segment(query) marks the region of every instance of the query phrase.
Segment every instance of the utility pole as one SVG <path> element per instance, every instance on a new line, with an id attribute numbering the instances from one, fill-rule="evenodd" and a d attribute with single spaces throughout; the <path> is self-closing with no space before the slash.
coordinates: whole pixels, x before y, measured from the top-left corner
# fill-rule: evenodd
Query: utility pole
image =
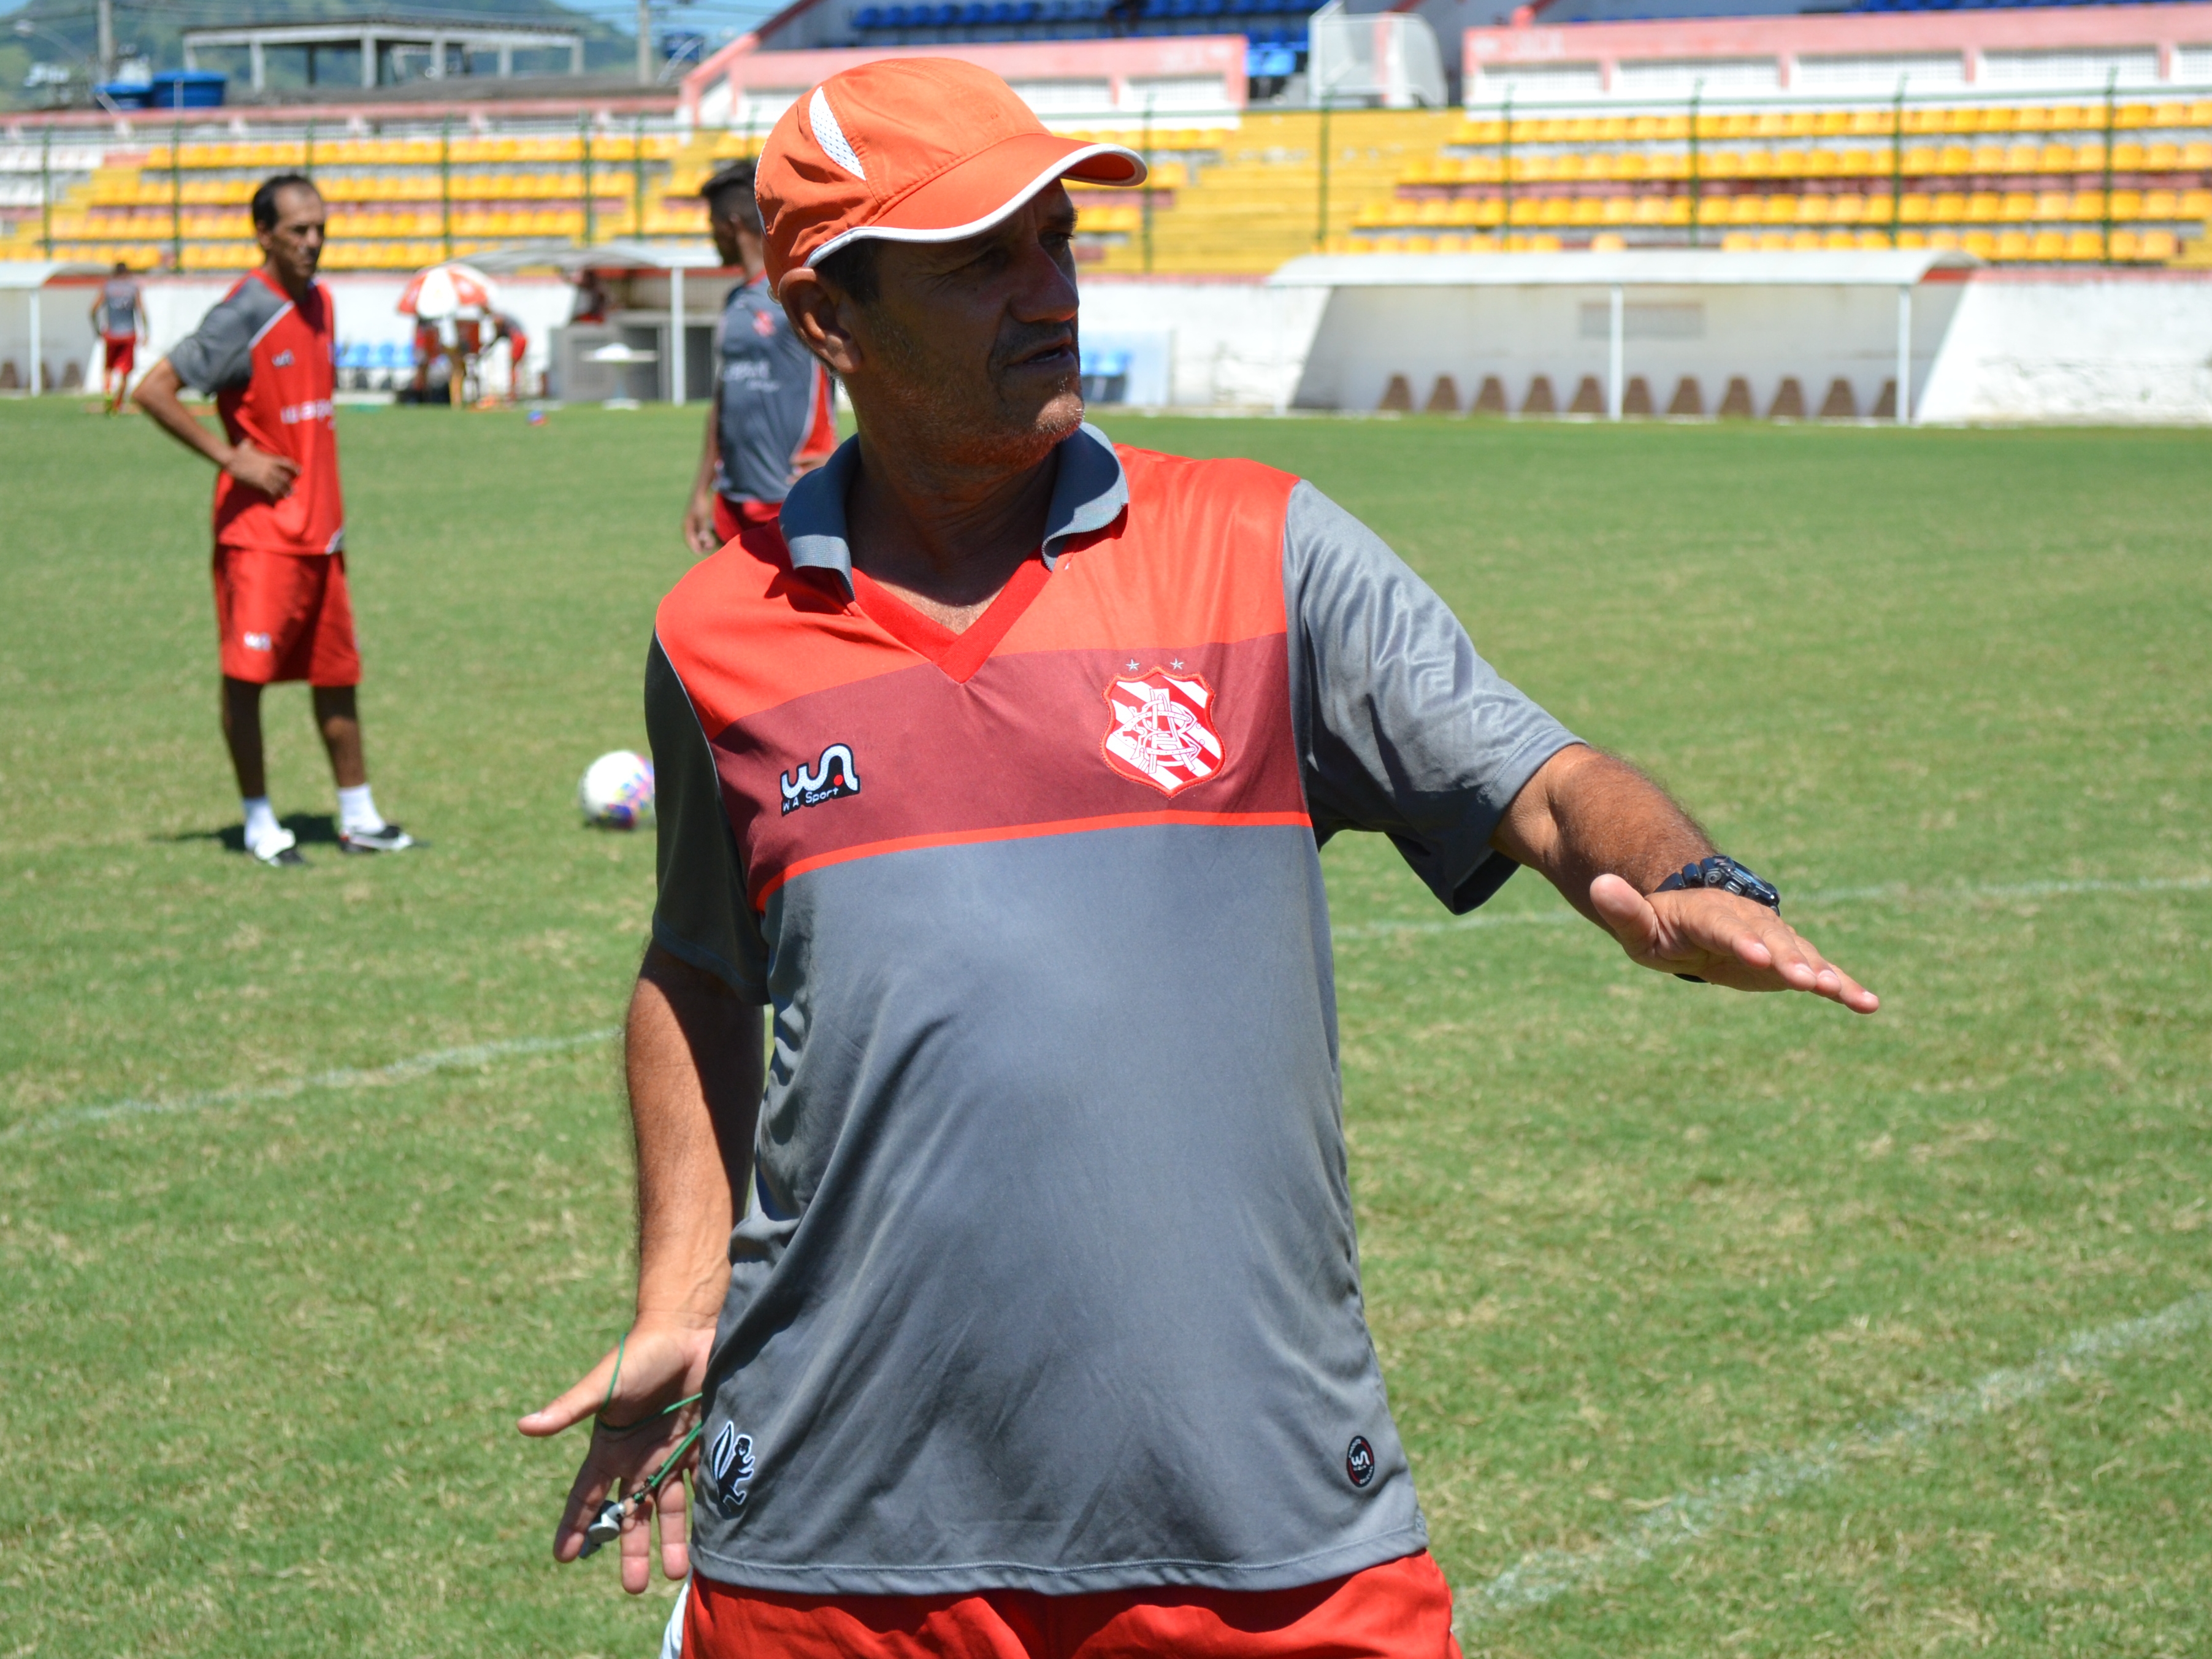
<path id="1" fill-rule="evenodd" d="M 637 0 L 637 39 L 636 77 L 640 85 L 651 85 L 654 80 L 651 32 L 651 0 Z"/>
<path id="2" fill-rule="evenodd" d="M 113 79 L 115 54 L 112 8 L 112 0 L 97 0 L 97 63 L 99 82 L 104 86 Z"/>
<path id="3" fill-rule="evenodd" d="M 1894 250 L 1899 244 L 1899 227 L 1901 221 L 1903 113 L 1908 78 L 1899 76 L 1893 112 L 1893 127 L 1891 137 L 1891 204 L 1890 246 Z"/>
<path id="4" fill-rule="evenodd" d="M 1153 187 L 1150 175 L 1153 165 L 1152 131 L 1155 94 L 1150 90 L 1146 91 L 1143 118 L 1143 135 L 1141 150 L 1148 177 L 1141 192 L 1141 228 L 1143 270 L 1149 275 L 1153 268 Z"/>
<path id="5" fill-rule="evenodd" d="M 1696 249 L 1700 244 L 1701 218 L 1701 173 L 1698 140 L 1699 115 L 1703 82 L 1702 76 L 1694 82 L 1689 106 L 1687 132 L 1688 189 L 1690 213 L 1689 234 L 1690 246 Z"/>
<path id="6" fill-rule="evenodd" d="M 49 260 L 53 258 L 52 200 L 51 155 L 53 131 L 50 124 L 42 132 L 40 161 L 40 198 L 42 236 L 45 257 Z"/>
<path id="7" fill-rule="evenodd" d="M 2108 70 L 2104 112 L 2102 185 L 2101 262 L 2111 264 L 2113 224 L 2112 207 L 2113 161 L 2118 68 Z"/>

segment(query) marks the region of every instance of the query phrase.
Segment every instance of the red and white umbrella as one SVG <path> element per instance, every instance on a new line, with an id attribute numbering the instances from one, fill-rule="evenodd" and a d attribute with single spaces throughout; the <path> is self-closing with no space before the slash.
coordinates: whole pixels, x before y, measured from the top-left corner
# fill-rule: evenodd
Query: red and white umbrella
<path id="1" fill-rule="evenodd" d="M 495 289 L 490 279 L 475 267 L 459 262 L 447 262 L 417 271 L 404 290 L 397 307 L 398 313 L 431 321 L 466 314 L 488 313 L 495 302 Z"/>

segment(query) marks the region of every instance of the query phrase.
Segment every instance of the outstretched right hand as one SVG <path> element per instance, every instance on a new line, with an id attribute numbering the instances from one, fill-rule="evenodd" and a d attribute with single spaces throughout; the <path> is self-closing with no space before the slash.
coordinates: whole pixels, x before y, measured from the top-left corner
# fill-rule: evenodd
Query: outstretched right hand
<path id="1" fill-rule="evenodd" d="M 591 1441 L 554 1534 L 554 1559 L 568 1563 L 581 1554 L 589 1525 L 606 1500 L 635 1492 L 680 1445 L 701 1417 L 703 1402 L 659 1416 L 666 1407 L 702 1389 L 714 1328 L 641 1320 L 585 1376 L 550 1404 L 518 1420 L 519 1431 L 534 1438 L 555 1436 L 587 1418 L 595 1418 Z M 661 1571 L 672 1581 L 681 1581 L 689 1571 L 685 1474 L 698 1461 L 696 1444 L 654 1497 L 641 1500 L 625 1519 L 620 1540 L 621 1582 L 633 1595 L 646 1591 L 651 1578 L 651 1520 L 659 1512 Z"/>
<path id="2" fill-rule="evenodd" d="M 233 447 L 224 468 L 233 478 L 278 501 L 287 498 L 301 470 L 297 461 L 257 449 L 249 441 L 242 440 Z"/>

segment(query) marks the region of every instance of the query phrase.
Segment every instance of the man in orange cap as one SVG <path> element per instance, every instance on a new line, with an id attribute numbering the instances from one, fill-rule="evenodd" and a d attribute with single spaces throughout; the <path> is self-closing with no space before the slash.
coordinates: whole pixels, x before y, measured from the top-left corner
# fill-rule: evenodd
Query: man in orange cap
<path id="1" fill-rule="evenodd" d="M 1364 1317 L 1346 1166 L 1321 840 L 1347 828 L 1387 832 L 1441 900 L 1463 913 L 1531 864 L 1645 967 L 1747 990 L 1806 991 L 1868 1013 L 1876 1000 L 1781 921 L 1775 890 L 1729 859 L 1641 773 L 1580 743 L 1483 662 L 1448 609 L 1370 532 L 1303 481 L 1243 461 L 1198 463 L 1115 446 L 1082 421 L 1067 179 L 1136 183 L 1133 154 L 1052 136 L 995 76 L 949 58 L 872 62 L 811 90 L 777 124 L 758 174 L 769 276 L 798 335 L 850 389 L 859 434 L 663 601 L 647 670 L 660 848 L 655 925 L 627 1028 L 641 1213 L 637 1312 L 621 1344 L 522 1431 L 544 1436 L 595 1417 L 591 1446 L 555 1534 L 557 1559 L 619 1539 L 624 1587 L 647 1587 L 656 1513 L 663 1571 L 693 1574 L 680 1633 L 688 1656 L 1423 1656 L 1455 1654 L 1449 1610 Z M 775 1010 L 764 1097 L 762 1007 Z"/>

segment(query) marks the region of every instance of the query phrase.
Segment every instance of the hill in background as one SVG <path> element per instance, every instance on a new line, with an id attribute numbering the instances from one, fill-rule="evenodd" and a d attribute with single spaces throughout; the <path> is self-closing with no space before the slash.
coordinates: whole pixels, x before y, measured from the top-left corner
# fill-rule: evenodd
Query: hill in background
<path id="1" fill-rule="evenodd" d="M 471 21 L 546 21 L 576 29 L 585 36 L 586 73 L 626 70 L 635 64 L 635 36 L 552 0 L 392 0 L 392 3 L 362 3 L 357 0 L 116 0 L 113 9 L 118 58 L 143 55 L 158 70 L 182 65 L 181 33 L 185 28 L 258 22 L 331 20 L 367 15 L 447 16 Z M 0 108 L 18 111 L 43 106 L 47 100 L 42 90 L 24 84 L 34 64 L 55 64 L 76 70 L 96 53 L 96 18 L 92 0 L 30 0 L 0 15 Z M 306 84 L 300 53 L 271 52 L 267 62 L 267 82 L 276 89 Z M 244 82 L 244 53 L 236 64 L 206 62 Z M 27 23 L 38 33 L 23 34 L 15 26 Z"/>

